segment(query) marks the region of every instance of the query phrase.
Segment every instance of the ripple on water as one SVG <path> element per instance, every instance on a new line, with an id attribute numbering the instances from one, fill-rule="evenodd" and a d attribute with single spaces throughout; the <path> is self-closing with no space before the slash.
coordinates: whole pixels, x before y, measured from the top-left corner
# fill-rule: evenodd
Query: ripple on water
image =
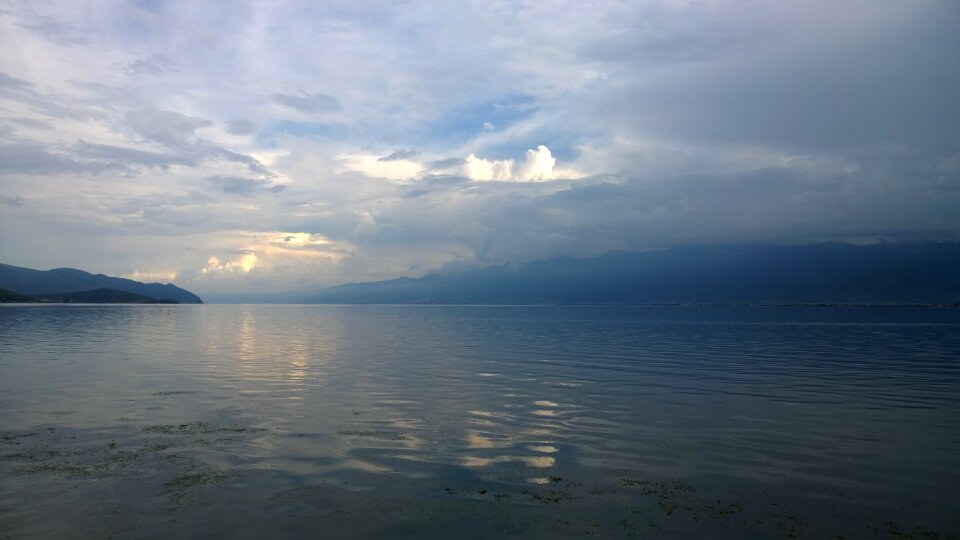
<path id="1" fill-rule="evenodd" d="M 282 522 L 292 532 L 318 518 L 346 536 L 416 530 L 426 536 L 466 530 L 479 536 L 512 531 L 498 528 L 504 522 L 527 536 L 635 535 L 675 536 L 860 537 L 873 526 L 882 534 L 923 536 L 926 529 L 955 534 L 960 434 L 960 310 L 846 310 L 582 307 L 244 306 L 50 306 L 40 309 L 0 307 L 0 401 L 4 422 L 0 439 L 0 522 L 15 535 L 169 536 L 184 532 L 265 531 Z M 43 515 L 64 516 L 55 525 Z"/>

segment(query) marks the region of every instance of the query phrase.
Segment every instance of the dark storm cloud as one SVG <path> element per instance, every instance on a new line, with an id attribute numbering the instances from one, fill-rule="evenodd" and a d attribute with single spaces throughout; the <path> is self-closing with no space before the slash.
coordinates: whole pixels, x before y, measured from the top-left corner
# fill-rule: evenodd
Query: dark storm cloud
<path id="1" fill-rule="evenodd" d="M 341 108 L 338 101 L 334 97 L 321 93 L 308 93 L 302 92 L 298 95 L 277 93 L 270 96 L 271 100 L 281 105 L 306 113 L 314 113 L 339 111 Z"/>
<path id="2" fill-rule="evenodd" d="M 942 178 L 917 172 L 909 188 L 904 187 L 897 176 L 888 176 L 882 171 L 867 170 L 816 178 L 794 170 L 775 168 L 731 175 L 682 177 L 657 181 L 612 181 L 586 182 L 540 198 L 518 193 L 509 197 L 496 197 L 498 204 L 481 215 L 479 228 L 488 232 L 477 252 L 480 259 L 507 260 L 523 257 L 524 246 L 536 245 L 540 254 L 587 253 L 713 243 L 799 243 L 833 241 L 866 241 L 906 239 L 955 239 L 960 237 L 960 181 L 944 182 Z"/>
<path id="3" fill-rule="evenodd" d="M 579 42 L 575 49 L 577 56 L 588 62 L 623 62 L 637 65 L 658 66 L 707 61 L 711 59 L 742 52 L 750 47 L 751 41 L 757 38 L 756 31 L 738 21 L 713 18 L 693 10 L 682 19 L 674 19 L 640 9 L 632 23 L 645 31 L 603 34 Z M 649 24 L 653 19 L 662 18 L 657 24 Z"/>
<path id="4" fill-rule="evenodd" d="M 322 212 L 323 218 L 285 223 L 289 230 L 316 230 L 375 252 L 403 247 L 414 251 L 440 245 L 461 246 L 461 254 L 482 264 L 541 259 L 565 255 L 590 256 L 612 251 L 713 244 L 785 244 L 833 242 L 960 240 L 960 158 L 948 156 L 932 160 L 922 154 L 891 156 L 897 167 L 879 160 L 852 170 L 827 174 L 802 168 L 776 167 L 726 174 L 680 176 L 653 181 L 618 175 L 545 183 L 490 182 L 479 183 L 456 177 L 430 177 L 413 185 L 401 186 L 378 201 L 375 230 L 358 229 L 356 218 L 331 206 Z"/>
<path id="5" fill-rule="evenodd" d="M 607 66 L 632 73 L 619 89 L 587 104 L 585 120 L 597 127 L 676 141 L 689 145 L 712 144 L 745 144 L 775 147 L 797 152 L 834 152 L 883 145 L 960 144 L 956 119 L 960 116 L 960 56 L 946 52 L 959 47 L 956 29 L 960 16 L 960 4 L 953 2 L 926 3 L 917 13 L 887 14 L 892 4 L 884 4 L 870 32 L 851 24 L 843 25 L 827 17 L 822 30 L 792 34 L 776 41 L 767 33 L 731 26 L 715 28 L 698 36 L 673 35 L 668 40 L 681 40 L 665 48 L 671 55 L 704 50 L 722 52 L 715 60 L 673 68 L 675 72 L 656 72 L 639 53 L 631 57 L 622 54 L 625 41 L 593 44 L 616 57 L 606 58 Z M 750 37 L 753 43 L 769 42 L 778 48 L 771 51 L 740 46 L 738 31 Z M 839 19 L 857 14 L 848 6 L 833 16 Z M 673 59 L 662 59 L 659 65 L 669 65 Z"/>

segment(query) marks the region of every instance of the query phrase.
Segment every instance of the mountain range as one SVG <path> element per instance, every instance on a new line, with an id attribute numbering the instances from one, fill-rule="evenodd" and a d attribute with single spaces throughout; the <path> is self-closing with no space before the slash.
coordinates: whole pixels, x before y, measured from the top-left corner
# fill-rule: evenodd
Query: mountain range
<path id="1" fill-rule="evenodd" d="M 899 304 L 960 305 L 960 242 L 860 245 L 834 244 L 776 247 L 738 246 L 690 247 L 638 252 L 615 252 L 593 258 L 559 258 L 520 264 L 509 264 L 463 271 L 438 271 L 418 278 L 404 277 L 384 281 L 344 284 L 311 293 L 249 291 L 236 295 L 238 300 L 297 303 L 390 304 L 845 304 L 895 305 Z M 145 283 L 67 268 L 42 271 L 0 263 L 0 302 L 44 302 L 203 303 L 199 296 L 171 284 Z"/>
<path id="2" fill-rule="evenodd" d="M 672 303 L 745 304 L 950 304 L 960 303 L 960 242 L 916 244 L 880 244 L 861 246 L 838 244 L 778 247 L 693 247 L 654 251 L 613 253 L 590 259 L 561 258 L 518 265 L 511 264 L 461 272 L 438 272 L 418 278 L 401 278 L 378 282 L 350 283 L 325 289 L 307 299 L 311 303 L 589 304 Z"/>
<path id="3" fill-rule="evenodd" d="M 71 268 L 61 268 L 49 270 L 38 270 L 14 266 L 0 263 L 0 288 L 34 299 L 42 297 L 55 302 L 71 301 L 76 302 L 131 302 L 166 301 L 197 304 L 204 303 L 199 296 L 171 284 L 151 283 L 147 284 L 124 278 L 112 277 L 101 274 L 94 274 Z"/>

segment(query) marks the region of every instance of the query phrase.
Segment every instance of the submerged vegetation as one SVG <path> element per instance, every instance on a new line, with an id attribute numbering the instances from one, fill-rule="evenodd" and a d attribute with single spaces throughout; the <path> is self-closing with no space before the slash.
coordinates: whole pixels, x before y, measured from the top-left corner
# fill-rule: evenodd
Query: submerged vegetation
<path id="1" fill-rule="evenodd" d="M 138 429 L 82 430 L 58 426 L 43 426 L 26 431 L 0 433 L 0 470 L 8 479 L 27 478 L 35 485 L 69 485 L 79 494 L 113 485 L 118 491 L 137 489 L 142 502 L 156 501 L 154 508 L 139 508 L 142 514 L 160 516 L 167 512 L 189 512 L 191 508 L 224 505 L 241 499 L 266 505 L 266 512 L 296 507 L 303 518 L 326 516 L 348 536 L 357 531 L 388 531 L 395 527 L 417 527 L 429 535 L 466 520 L 477 528 L 466 536 L 509 535 L 544 537 L 695 537 L 707 531 L 723 531 L 728 535 L 786 539 L 853 538 L 956 540 L 960 536 L 943 534 L 921 525 L 908 525 L 893 521 L 865 521 L 850 496 L 838 492 L 830 503 L 835 513 L 827 523 L 819 516 L 804 516 L 768 493 L 726 494 L 682 480 L 626 475 L 612 482 L 580 481 L 560 476 L 541 476 L 514 483 L 461 474 L 458 483 L 443 485 L 441 479 L 416 482 L 413 489 L 390 492 L 364 487 L 363 476 L 339 481 L 337 471 L 297 488 L 281 489 L 267 496 L 243 487 L 261 480 L 269 467 L 226 467 L 210 463 L 203 449 L 218 445 L 271 444 L 271 438 L 281 436 L 259 426 L 198 421 L 175 424 L 151 424 Z M 402 434 L 344 429 L 335 434 L 345 440 L 371 438 L 397 443 Z M 178 395 L 186 392 L 176 391 L 153 395 Z M 154 532 L 164 530 L 161 519 Z M 105 516 L 116 510 L 100 509 Z"/>

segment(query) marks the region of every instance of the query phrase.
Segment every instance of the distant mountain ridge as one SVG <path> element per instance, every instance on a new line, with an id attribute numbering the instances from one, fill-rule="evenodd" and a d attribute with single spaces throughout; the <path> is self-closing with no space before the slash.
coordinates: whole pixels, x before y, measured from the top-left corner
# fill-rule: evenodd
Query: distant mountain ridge
<path id="1" fill-rule="evenodd" d="M 80 270 L 69 268 L 61 268 L 44 271 L 14 266 L 0 263 L 0 288 L 15 292 L 27 296 L 35 297 L 39 295 L 57 295 L 65 293 L 80 293 L 101 289 L 105 289 L 138 295 L 155 300 L 167 300 L 197 304 L 203 303 L 200 297 L 188 291 L 170 284 L 151 283 L 147 284 L 124 278 L 112 277 L 101 274 L 93 274 Z"/>
<path id="2" fill-rule="evenodd" d="M 157 299 L 143 295 L 106 288 L 101 288 L 88 291 L 64 293 L 43 294 L 30 297 L 34 302 L 53 303 L 158 303 L 179 304 L 181 301 L 170 299 Z"/>
<path id="3" fill-rule="evenodd" d="M 17 302 L 29 302 L 33 300 L 29 297 L 6 289 L 0 288 L 0 303 Z"/>
<path id="4" fill-rule="evenodd" d="M 378 282 L 346 284 L 328 288 L 306 300 L 313 303 L 476 303 L 480 304 L 685 303 L 738 304 L 950 304 L 960 302 L 960 242 L 920 244 L 881 244 L 866 246 L 836 244 L 778 247 L 727 247 L 681 248 L 658 251 L 612 253 L 591 259 L 556 259 L 519 265 L 506 265 L 457 273 L 433 273 L 420 278 L 401 278 Z"/>

